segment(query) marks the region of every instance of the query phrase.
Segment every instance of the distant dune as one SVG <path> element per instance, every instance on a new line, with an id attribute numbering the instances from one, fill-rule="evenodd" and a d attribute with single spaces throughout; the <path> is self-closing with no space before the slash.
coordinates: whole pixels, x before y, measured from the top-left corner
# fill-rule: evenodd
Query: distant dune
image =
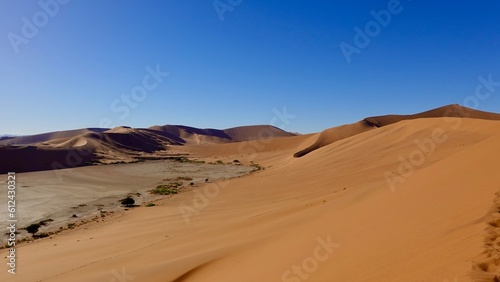
<path id="1" fill-rule="evenodd" d="M 411 115 L 389 115 L 365 118 L 364 121 L 375 126 L 379 127 L 395 123 L 404 120 L 424 118 L 454 117 L 468 118 L 488 120 L 500 120 L 500 114 L 487 112 L 476 110 L 461 106 L 457 104 L 452 104 L 420 113 Z"/>
<path id="2" fill-rule="evenodd" d="M 454 104 L 411 115 L 390 115 L 371 117 L 366 118 L 356 123 L 341 126 L 328 129 L 320 133 L 316 142 L 310 146 L 295 153 L 293 157 L 301 157 L 317 149 L 343 139 L 371 130 L 405 120 L 419 119 L 424 118 L 454 118 L 470 118 L 488 120 L 500 120 L 500 114 L 485 112 L 471 109 L 455 104 Z"/>
<path id="3" fill-rule="evenodd" d="M 94 153 L 90 150 L 87 150 L 84 146 L 76 148 L 39 148 L 35 146 L 8 146 L 4 147 L 0 147 L 0 170 L 0 174 L 10 172 L 25 172 L 45 170 L 67 168 L 81 166 L 91 162 L 95 157 Z"/>
<path id="4" fill-rule="evenodd" d="M 5 140 L 0 141 L 0 145 L 5 145 L 9 144 L 14 145 L 32 145 L 38 143 L 44 142 L 55 139 L 65 138 L 69 138 L 88 133 L 98 133 L 104 131 L 108 129 L 96 128 L 86 128 L 82 129 L 72 130 L 52 132 L 40 134 L 26 136 L 16 137 Z"/>
<path id="5" fill-rule="evenodd" d="M 287 132 L 275 127 L 266 125 L 244 126 L 222 130 L 212 129 L 200 129 L 191 127 L 175 125 L 166 125 L 162 126 L 155 126 L 145 129 L 141 128 L 117 127 L 112 129 L 100 128 L 90 128 L 46 133 L 28 136 L 16 137 L 0 141 L 0 157 L 8 158 L 9 162 L 0 163 L 0 173 L 6 173 L 10 171 L 23 172 L 44 170 L 56 168 L 76 167 L 97 162 L 107 163 L 117 161 L 129 162 L 142 155 L 168 150 L 169 146 L 179 146 L 187 144 L 212 144 L 238 142 L 274 138 L 295 136 L 296 134 Z M 37 162 L 25 162 L 30 155 L 36 156 Z M 90 152 L 81 157 L 81 152 Z"/>
<path id="6" fill-rule="evenodd" d="M 276 127 L 268 125 L 260 125 L 236 127 L 223 130 L 213 129 L 200 129 L 191 127 L 176 125 L 166 125 L 162 126 L 154 126 L 149 128 L 158 131 L 167 132 L 180 137 L 188 144 L 219 143 L 238 142 L 247 141 L 270 138 L 286 137 L 295 136 L 296 134 L 284 131 Z"/>

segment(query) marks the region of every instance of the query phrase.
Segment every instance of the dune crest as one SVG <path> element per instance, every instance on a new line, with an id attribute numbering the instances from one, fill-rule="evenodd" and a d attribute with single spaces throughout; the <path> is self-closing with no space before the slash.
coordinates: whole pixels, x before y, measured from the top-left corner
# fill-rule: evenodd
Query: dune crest
<path id="1" fill-rule="evenodd" d="M 344 125 L 328 129 L 320 133 L 316 142 L 312 145 L 295 153 L 294 157 L 299 158 L 317 149 L 343 139 L 371 130 L 406 120 L 425 118 L 468 118 L 488 120 L 500 120 L 500 114 L 485 112 L 464 107 L 457 104 L 452 104 L 424 112 L 411 115 L 386 115 L 366 118 L 359 122 L 348 125 Z"/>

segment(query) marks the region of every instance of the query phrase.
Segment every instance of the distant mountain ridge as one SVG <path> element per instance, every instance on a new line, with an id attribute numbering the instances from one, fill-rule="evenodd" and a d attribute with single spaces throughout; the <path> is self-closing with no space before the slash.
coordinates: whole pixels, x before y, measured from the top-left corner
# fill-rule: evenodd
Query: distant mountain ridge
<path id="1" fill-rule="evenodd" d="M 146 155 L 156 152 L 165 152 L 171 146 L 178 146 L 198 144 L 215 144 L 248 141 L 261 139 L 296 136 L 271 125 L 260 125 L 236 127 L 222 130 L 214 129 L 202 129 L 179 125 L 164 125 L 147 128 L 133 128 L 122 126 L 110 129 L 106 128 L 87 128 L 8 138 L 0 140 L 0 159 L 10 160 L 0 164 L 0 173 L 5 173 L 9 171 L 23 172 L 58 168 L 75 167 L 94 163 L 99 160 L 109 162 L 128 162 L 136 160 Z"/>
<path id="2" fill-rule="evenodd" d="M 258 125 L 235 127 L 221 130 L 217 129 L 203 129 L 180 125 L 166 125 L 158 126 L 159 125 L 146 128 L 132 128 L 125 126 L 120 126 L 112 129 L 106 128 L 85 128 L 72 130 L 49 132 L 40 134 L 21 136 L 5 136 L 6 140 L 0 141 L 0 145 L 35 145 L 54 144 L 53 140 L 62 141 L 77 137 L 99 138 L 102 134 L 106 135 L 117 134 L 134 134 L 141 133 L 156 134 L 168 139 L 174 145 L 208 143 L 217 143 L 238 142 L 269 138 L 293 136 L 297 134 L 284 131 L 276 127 L 268 125 Z"/>

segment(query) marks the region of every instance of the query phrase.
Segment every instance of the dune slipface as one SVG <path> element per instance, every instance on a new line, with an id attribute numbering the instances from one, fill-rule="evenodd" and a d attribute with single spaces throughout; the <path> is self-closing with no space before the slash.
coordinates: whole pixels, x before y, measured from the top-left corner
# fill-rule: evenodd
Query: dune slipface
<path id="1" fill-rule="evenodd" d="M 254 163 L 266 168 L 247 176 L 201 185 L 196 189 L 162 200 L 158 206 L 150 208 L 136 208 L 105 222 L 93 223 L 55 236 L 19 246 L 20 266 L 15 281 L 195 281 L 321 281 L 495 281 L 500 275 L 497 266 L 497 229 L 500 157 L 500 122 L 495 114 L 478 112 L 453 105 L 407 118 L 397 117 L 368 118 L 358 123 L 325 130 L 321 133 L 241 142 L 202 143 L 168 147 L 170 151 L 208 159 L 238 160 L 243 163 Z M 13 279 L 5 272 L 0 272 L 0 280 Z M 190 209 L 196 211 L 187 217 L 184 211 Z"/>

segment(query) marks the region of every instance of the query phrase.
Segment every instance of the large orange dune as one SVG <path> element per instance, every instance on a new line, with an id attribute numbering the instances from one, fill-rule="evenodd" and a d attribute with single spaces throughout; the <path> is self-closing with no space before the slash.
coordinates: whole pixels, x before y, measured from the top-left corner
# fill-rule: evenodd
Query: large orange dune
<path id="1" fill-rule="evenodd" d="M 168 151 L 200 158 L 236 159 L 244 163 L 254 163 L 266 168 L 250 175 L 201 185 L 196 189 L 162 200 L 158 206 L 134 208 L 105 222 L 93 223 L 54 236 L 18 246 L 19 263 L 16 276 L 0 271 L 0 281 L 212 281 L 216 282 L 275 281 L 291 282 L 310 281 L 500 281 L 499 227 L 500 195 L 500 123 L 496 115 L 463 108 L 453 105 L 410 118 L 388 117 L 371 118 L 352 125 L 329 129 L 321 133 L 237 142 L 170 145 Z M 7 256 L 7 250 L 0 250 L 1 256 Z"/>
<path id="2" fill-rule="evenodd" d="M 408 120 L 424 118 L 440 118 L 444 117 L 451 118 L 455 117 L 460 118 L 469 118 L 489 120 L 500 120 L 500 114 L 480 111 L 464 107 L 457 104 L 453 104 L 416 114 L 408 115 L 387 115 L 383 116 L 369 117 L 355 123 L 327 129 L 320 134 L 316 142 L 310 146 L 294 154 L 295 157 L 301 157 L 319 148 L 345 138 L 376 128 L 388 125 L 405 120 Z"/>

